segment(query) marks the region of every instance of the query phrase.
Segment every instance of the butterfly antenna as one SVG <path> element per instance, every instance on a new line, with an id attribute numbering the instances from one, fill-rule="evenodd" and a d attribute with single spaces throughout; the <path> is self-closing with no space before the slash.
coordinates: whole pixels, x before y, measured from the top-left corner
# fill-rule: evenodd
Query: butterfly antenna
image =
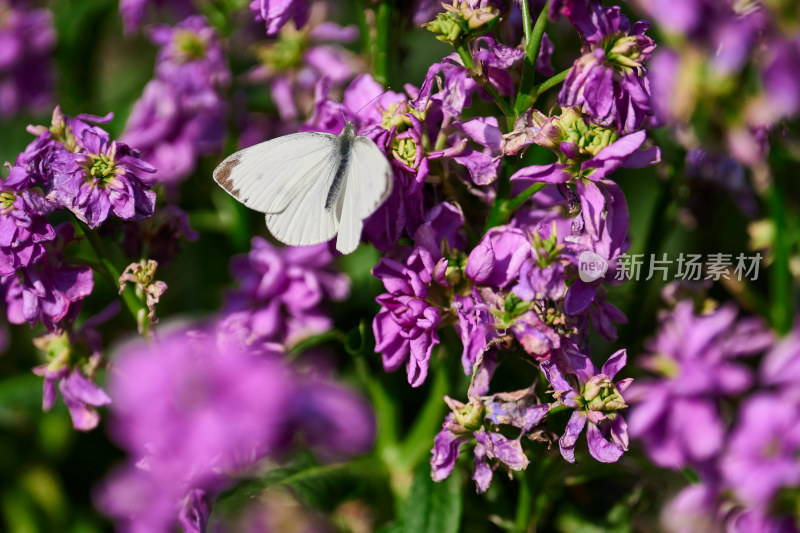
<path id="1" fill-rule="evenodd" d="M 388 86 L 387 85 L 386 89 L 374 97 L 355 112 L 354 117 L 358 115 L 359 112 L 368 106 L 376 100 L 382 96 L 392 88 Z"/>
<path id="2" fill-rule="evenodd" d="M 346 123 L 347 122 L 347 118 L 344 112 L 342 102 L 341 102 L 330 95 L 330 88 L 328 84 L 327 79 L 324 80 L 324 85 L 328 94 L 328 95 L 337 105 L 341 114 Z"/>

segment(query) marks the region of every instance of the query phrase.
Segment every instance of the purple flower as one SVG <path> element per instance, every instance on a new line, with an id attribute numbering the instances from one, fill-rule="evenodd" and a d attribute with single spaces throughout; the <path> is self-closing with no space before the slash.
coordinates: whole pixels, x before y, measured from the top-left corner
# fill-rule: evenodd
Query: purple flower
<path id="1" fill-rule="evenodd" d="M 191 16 L 174 27 L 158 26 L 149 31 L 151 40 L 161 47 L 157 60 L 156 77 L 148 83 L 141 98 L 135 103 L 121 140 L 141 150 L 143 159 L 157 167 L 153 180 L 175 184 L 194 172 L 199 156 L 220 151 L 225 130 L 226 104 L 221 93 L 230 83 L 230 74 L 224 52 L 215 32 L 202 16 Z"/>
<path id="2" fill-rule="evenodd" d="M 625 350 L 620 350 L 611 355 L 598 373 L 589 358 L 567 347 L 560 356 L 541 363 L 541 367 L 554 391 L 557 402 L 574 409 L 559 443 L 562 456 L 569 462 L 575 463 L 575 448 L 577 440 L 588 421 L 587 438 L 590 454 L 599 461 L 608 463 L 617 461 L 628 448 L 627 424 L 618 411 L 627 408 L 623 394 L 633 381 L 631 377 L 614 383 L 612 379 L 625 365 L 627 356 Z"/>
<path id="3" fill-rule="evenodd" d="M 549 406 L 537 404 L 531 390 L 527 389 L 508 393 L 501 393 L 486 397 L 471 396 L 467 405 L 445 396 L 445 401 L 453 412 L 447 415 L 441 431 L 435 438 L 431 461 L 433 481 L 440 481 L 448 477 L 453 469 L 460 453 L 460 446 L 475 439 L 473 480 L 479 493 L 484 493 L 489 489 L 495 469 L 500 466 L 517 471 L 524 470 L 529 463 L 521 444 L 522 438 L 530 433 L 546 416 Z M 511 439 L 499 431 L 501 425 L 516 428 L 517 436 Z"/>
<path id="4" fill-rule="evenodd" d="M 440 343 L 437 331 L 441 318 L 440 310 L 426 301 L 436 268 L 436 261 L 429 251 L 422 248 L 416 248 L 405 264 L 389 258 L 384 258 L 373 270 L 373 275 L 383 282 L 387 292 L 377 297 L 376 301 L 381 305 L 381 309 L 373 320 L 373 330 L 376 341 L 375 352 L 381 353 L 385 370 L 391 372 L 397 370 L 402 364 L 406 363 L 409 384 L 416 388 L 423 383 L 427 375 L 428 365 L 434 346 Z"/>
<path id="5" fill-rule="evenodd" d="M 480 149 L 471 148 L 465 141 L 458 150 L 451 149 L 441 153 L 446 154 L 459 164 L 463 165 L 468 169 L 473 182 L 477 185 L 488 185 L 496 180 L 500 169 L 501 159 L 501 134 L 496 117 L 478 117 L 453 125 L 459 128 L 464 135 L 479 145 Z"/>
<path id="6" fill-rule="evenodd" d="M 56 35 L 53 27 L 52 14 L 48 9 L 31 9 L 25 5 L 10 5 L 19 3 L 3 0 L 0 4 L 3 19 L 0 25 L 0 116 L 6 117 L 15 115 L 25 110 L 38 112 L 52 104 L 53 74 L 52 55 L 55 47 Z"/>
<path id="7" fill-rule="evenodd" d="M 176 331 L 153 343 L 138 343 L 127 346 L 115 359 L 115 370 L 108 387 L 115 400 L 110 421 L 113 439 L 129 453 L 129 461 L 108 480 L 97 496 L 98 504 L 116 519 L 119 527 L 127 531 L 169 531 L 179 521 L 191 531 L 201 530 L 208 517 L 212 498 L 231 482 L 231 475 L 251 469 L 262 459 L 274 457 L 291 443 L 295 434 L 300 431 L 314 448 L 331 457 L 364 452 L 372 446 L 373 417 L 360 398 L 329 383 L 303 378 L 286 366 L 275 351 L 243 351 L 234 343 L 218 344 L 215 335 L 196 331 Z"/>
<path id="8" fill-rule="evenodd" d="M 531 242 L 524 232 L 516 228 L 498 227 L 489 230 L 479 244 L 470 252 L 466 265 L 465 272 L 468 278 L 477 284 L 486 285 L 502 288 L 516 281 L 523 263 L 531 256 Z"/>
<path id="9" fill-rule="evenodd" d="M 13 324 L 22 324 L 26 322 L 33 325 L 40 319 L 51 332 L 57 329 L 60 321 L 66 317 L 72 306 L 90 294 L 94 288 L 92 268 L 81 266 L 70 266 L 66 264 L 62 251 L 66 244 L 73 241 L 73 227 L 69 224 L 63 224 L 56 229 L 59 238 L 53 244 L 49 244 L 43 260 L 36 264 L 30 265 L 0 279 L 7 306 L 8 321 Z"/>
<path id="10" fill-rule="evenodd" d="M 606 205 L 612 203 L 617 205 L 617 213 L 612 219 L 616 227 L 613 235 L 625 234 L 620 228 L 627 225 L 627 209 L 622 192 L 608 177 L 621 167 L 640 168 L 660 162 L 660 151 L 658 147 L 642 148 L 646 140 L 646 133 L 641 131 L 620 137 L 616 131 L 605 127 L 587 124 L 578 108 L 565 108 L 559 116 L 550 117 L 530 140 L 551 149 L 558 155 L 558 162 L 548 165 L 534 165 L 522 168 L 511 176 L 511 180 L 524 185 L 539 182 L 559 184 L 573 182 L 581 204 L 582 215 L 590 234 L 599 239 L 602 231 L 604 209 L 612 210 Z M 569 193 L 562 188 L 562 192 L 569 198 Z"/>
<path id="11" fill-rule="evenodd" d="M 775 394 L 761 393 L 750 398 L 740 409 L 738 422 L 730 437 L 725 455 L 721 460 L 721 468 L 725 479 L 743 502 L 752 507 L 765 507 L 781 487 L 797 487 L 800 483 L 800 414 L 800 406 Z"/>
<path id="12" fill-rule="evenodd" d="M 0 276 L 7 276 L 19 269 L 39 261 L 45 252 L 44 243 L 55 239 L 55 232 L 44 216 L 53 208 L 43 197 L 34 191 L 22 189 L 13 185 L 13 175 L 4 182 L 0 182 Z M 22 169 L 15 167 L 11 173 L 23 173 Z"/>
<path id="13" fill-rule="evenodd" d="M 264 22 L 267 35 L 270 36 L 275 35 L 290 19 L 294 20 L 296 27 L 301 27 L 305 24 L 308 17 L 308 8 L 306 0 L 252 0 L 250 4 L 250 9 L 256 20 Z"/>
<path id="14" fill-rule="evenodd" d="M 644 442 L 649 457 L 660 466 L 675 468 L 701 464 L 718 454 L 724 442 L 724 427 L 719 417 L 718 398 L 742 393 L 752 382 L 751 372 L 746 366 L 735 363 L 736 358 L 762 351 L 772 345 L 772 336 L 760 320 L 753 318 L 736 320 L 737 310 L 731 306 L 722 307 L 706 315 L 695 315 L 691 302 L 683 301 L 678 304 L 674 311 L 663 318 L 658 336 L 646 346 L 650 355 L 642 362 L 646 368 L 660 374 L 664 378 L 639 383 L 629 394 L 635 404 L 631 417 L 631 434 Z"/>
<path id="15" fill-rule="evenodd" d="M 795 385 L 800 378 L 800 324 L 796 324 L 792 331 L 769 351 L 762 359 L 759 370 L 760 382 L 765 385 L 779 387 L 781 393 L 791 400 L 800 403 L 800 396 Z"/>
<path id="16" fill-rule="evenodd" d="M 90 431 L 99 424 L 99 415 L 95 408 L 111 404 L 111 400 L 105 392 L 92 381 L 102 362 L 102 347 L 100 334 L 95 327 L 116 313 L 119 305 L 112 305 L 99 314 L 87 320 L 77 329 L 73 329 L 71 324 L 66 324 L 62 331 L 46 334 L 37 338 L 33 342 L 47 357 L 46 363 L 33 368 L 34 374 L 44 377 L 43 388 L 43 411 L 49 411 L 57 400 L 56 384 L 69 411 L 75 430 Z M 74 319 L 77 313 L 73 313 L 70 318 Z"/>
<path id="17" fill-rule="evenodd" d="M 324 299 L 342 300 L 349 295 L 349 281 L 347 277 L 332 270 L 329 266 L 334 258 L 327 243 L 314 246 L 275 248 L 261 237 L 255 237 L 252 242 L 252 249 L 247 255 L 234 258 L 231 263 L 231 271 L 241 286 L 227 295 L 225 311 L 228 315 L 237 314 L 247 324 L 251 337 L 249 342 L 263 343 L 268 341 L 291 345 L 308 336 L 326 331 L 333 325 L 322 309 Z"/>
<path id="18" fill-rule="evenodd" d="M 447 117 L 459 118 L 464 108 L 469 107 L 472 94 L 477 91 L 483 92 L 472 78 L 458 54 L 451 54 L 438 63 L 433 64 L 429 69 L 418 95 L 412 106 L 419 111 L 424 111 L 432 97 L 433 90 L 439 73 L 443 73 L 444 79 L 443 91 L 436 98 L 441 99 L 443 111 Z M 470 43 L 475 61 L 480 64 L 483 71 L 491 84 L 503 95 L 511 95 L 515 87 L 508 70 L 525 56 L 521 49 L 508 47 L 498 42 L 492 35 L 486 35 Z"/>
<path id="19" fill-rule="evenodd" d="M 489 343 L 499 336 L 494 323 L 494 317 L 491 313 L 492 307 L 484 301 L 478 288 L 473 287 L 471 295 L 455 295 L 452 306 L 456 311 L 458 318 L 456 329 L 461 339 L 463 348 L 462 357 L 462 364 L 467 375 L 472 375 L 475 364 L 482 360 L 489 349 Z M 479 391 L 478 394 L 482 394 L 487 391 Z"/>
<path id="20" fill-rule="evenodd" d="M 91 128 L 83 131 L 76 143 L 81 151 L 74 153 L 62 149 L 54 153 L 51 165 L 53 176 L 52 188 L 47 197 L 71 210 L 76 216 L 90 227 L 95 228 L 105 221 L 110 211 L 123 220 L 136 220 L 152 216 L 155 206 L 156 192 L 149 190 L 150 180 L 143 176 L 156 170 L 138 157 L 138 153 L 122 143 L 110 140 L 108 134 L 99 128 Z"/>
<path id="21" fill-rule="evenodd" d="M 269 82 L 272 99 L 283 122 L 297 121 L 301 109 L 308 106 L 313 97 L 314 86 L 323 78 L 333 87 L 344 85 L 367 68 L 361 58 L 340 44 L 354 42 L 359 36 L 358 28 L 352 25 L 344 27 L 327 20 L 325 5 L 315 4 L 311 7 L 307 25 L 301 29 L 290 23 L 281 28 L 275 40 L 257 45 L 256 54 L 259 59 L 259 66 L 249 73 L 248 79 L 255 84 Z"/>
<path id="22" fill-rule="evenodd" d="M 122 18 L 125 33 L 131 33 L 137 30 L 142 24 L 145 18 L 149 6 L 154 5 L 160 8 L 167 7 L 171 8 L 173 12 L 181 16 L 187 16 L 195 11 L 191 0 L 119 0 L 119 11 Z"/>
<path id="23" fill-rule="evenodd" d="M 649 27 L 648 23 L 641 21 L 631 27 L 627 18 L 622 14 L 619 5 L 606 8 L 591 0 L 575 1 L 569 11 L 570 21 L 576 26 L 584 43 L 584 55 L 576 60 L 559 94 L 559 101 L 562 106 L 582 106 L 595 123 L 606 126 L 616 125 L 619 131 L 633 132 L 639 129 L 644 121 L 651 114 L 651 97 L 645 64 L 650 58 L 655 48 L 653 40 L 644 34 Z"/>
<path id="24" fill-rule="evenodd" d="M 95 408 L 111 404 L 111 400 L 105 392 L 82 374 L 77 368 L 62 367 L 57 370 L 51 370 L 47 364 L 33 368 L 33 372 L 38 375 L 44 377 L 44 383 L 43 410 L 47 411 L 51 409 L 54 404 L 56 397 L 55 387 L 57 383 L 62 396 L 71 416 L 74 429 L 82 431 L 89 431 L 95 428 L 99 422 L 99 415 Z"/>
<path id="25" fill-rule="evenodd" d="M 762 73 L 762 77 L 766 95 L 767 106 L 770 111 L 768 121 L 777 121 L 784 117 L 795 116 L 800 109 L 800 76 L 797 68 L 800 63 L 800 38 L 796 37 L 792 39 L 783 39 L 773 43 L 769 50 L 770 58 Z"/>
<path id="26" fill-rule="evenodd" d="M 758 42 L 759 33 L 768 29 L 768 17 L 765 9 L 757 3 L 720 2 L 715 0 L 649 0 L 640 2 L 649 15 L 662 27 L 670 31 L 686 36 L 695 45 L 700 45 L 707 50 L 711 66 L 721 74 L 734 74 L 744 66 L 751 52 Z"/>

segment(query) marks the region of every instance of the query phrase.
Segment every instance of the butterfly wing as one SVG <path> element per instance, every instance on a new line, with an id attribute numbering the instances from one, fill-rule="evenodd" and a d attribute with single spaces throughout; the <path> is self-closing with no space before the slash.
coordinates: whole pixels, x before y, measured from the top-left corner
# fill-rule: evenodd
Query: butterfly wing
<path id="1" fill-rule="evenodd" d="M 355 250 L 360 241 L 364 218 L 368 218 L 388 197 L 392 191 L 393 179 L 391 167 L 385 156 L 372 141 L 362 136 L 357 136 L 353 142 L 351 160 L 347 176 L 340 199 L 343 199 L 336 247 L 342 254 L 348 254 Z"/>
<path id="2" fill-rule="evenodd" d="M 303 132 L 274 139 L 235 153 L 222 162 L 214 171 L 214 179 L 230 194 L 249 208 L 266 213 L 267 227 L 274 237 L 285 244 L 294 245 L 310 245 L 330 240 L 337 232 L 342 209 L 341 202 L 328 211 L 324 208 L 327 194 L 338 164 L 337 149 L 337 136 L 323 133 Z"/>
<path id="3" fill-rule="evenodd" d="M 310 185 L 324 173 L 332 162 L 337 137 L 331 134 L 312 132 L 303 132 L 284 136 L 261 143 L 232 154 L 217 166 L 213 174 L 215 181 L 232 196 L 249 208 L 266 213 L 278 213 L 283 211 L 291 200 L 308 189 Z"/>

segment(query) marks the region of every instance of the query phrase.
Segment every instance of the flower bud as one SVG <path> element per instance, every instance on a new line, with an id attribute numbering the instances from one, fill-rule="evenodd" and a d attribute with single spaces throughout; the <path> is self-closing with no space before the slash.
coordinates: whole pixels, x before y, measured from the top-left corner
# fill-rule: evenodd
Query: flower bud
<path id="1" fill-rule="evenodd" d="M 628 407 L 624 399 L 611 379 L 602 373 L 591 377 L 589 381 L 584 385 L 582 395 L 586 406 L 589 410 L 606 412 L 620 410 Z"/>
<path id="2" fill-rule="evenodd" d="M 446 11 L 437 15 L 436 19 L 423 26 L 436 35 L 437 40 L 453 44 L 457 41 L 471 40 L 489 31 L 500 20 L 500 13 L 495 7 L 473 8 L 465 1 L 459 2 L 455 0 L 452 5 L 442 4 Z"/>

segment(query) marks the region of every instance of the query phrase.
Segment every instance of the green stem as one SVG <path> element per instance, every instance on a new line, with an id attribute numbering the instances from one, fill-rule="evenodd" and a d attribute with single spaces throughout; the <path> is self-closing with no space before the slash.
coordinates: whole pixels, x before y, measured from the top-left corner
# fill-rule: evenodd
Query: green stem
<path id="1" fill-rule="evenodd" d="M 500 175 L 498 181 L 497 193 L 485 225 L 484 233 L 493 227 L 503 224 L 509 215 L 506 205 L 511 192 L 510 171 L 507 164 L 504 159 L 501 168 Z"/>
<path id="2" fill-rule="evenodd" d="M 391 34 L 392 8 L 390 2 L 380 2 L 375 13 L 375 33 L 372 47 L 373 55 L 373 63 L 374 77 L 381 85 L 386 86 L 389 78 L 389 64 L 388 60 Z"/>
<path id="3" fill-rule="evenodd" d="M 398 442 L 398 427 L 399 415 L 397 405 L 380 382 L 371 375 L 365 354 L 360 354 L 354 358 L 355 369 L 360 381 L 364 384 L 374 409 L 377 425 L 375 446 L 378 454 L 382 456 L 389 449 L 395 450 Z"/>
<path id="4" fill-rule="evenodd" d="M 533 500 L 531 486 L 528 477 L 528 471 L 522 471 L 519 481 L 519 492 L 516 511 L 515 522 L 515 531 L 518 533 L 527 533 L 532 507 Z"/>
<path id="5" fill-rule="evenodd" d="M 469 72 L 471 77 L 487 92 L 506 117 L 507 129 L 511 128 L 516 117 L 515 112 L 499 93 L 495 87 L 490 83 L 488 79 L 479 72 L 475 65 L 474 60 L 467 44 L 463 41 L 456 41 L 454 46 L 462 61 Z"/>
<path id="6" fill-rule="evenodd" d="M 103 246 L 98 235 L 82 221 L 75 219 L 76 223 L 92 248 L 98 260 L 102 275 L 111 280 L 118 290 L 119 288 L 119 278 L 122 276 L 115 266 L 107 257 Z M 149 328 L 150 324 L 147 315 L 147 310 L 146 306 L 136 294 L 134 286 L 126 285 L 125 289 L 121 292 L 122 300 L 137 324 L 139 331 L 145 338 L 149 338 Z"/>
<path id="7" fill-rule="evenodd" d="M 549 6 L 549 2 L 544 6 L 533 27 L 531 25 L 531 15 L 528 0 L 522 0 L 521 4 L 525 42 L 525 55 L 520 85 L 515 104 L 515 114 L 518 115 L 535 104 L 538 94 L 534 85 L 535 71 L 545 27 L 547 22 L 547 13 Z"/>
<path id="8" fill-rule="evenodd" d="M 509 211 L 509 214 L 515 210 L 536 193 L 544 188 L 549 184 L 545 183 L 534 183 L 521 193 L 507 201 L 506 207 Z"/>
<path id="9" fill-rule="evenodd" d="M 535 93 L 537 97 L 542 94 L 546 91 L 555 86 L 563 82 L 566 78 L 571 70 L 571 67 L 561 72 L 546 80 L 542 83 L 538 85 L 534 88 Z"/>
<path id="10" fill-rule="evenodd" d="M 513 198 L 500 200 L 500 187 L 498 187 L 498 197 L 493 205 L 485 226 L 485 230 L 504 224 L 515 210 L 535 194 L 547 186 L 547 183 L 534 183 L 521 193 Z"/>
<path id="11" fill-rule="evenodd" d="M 791 276 L 789 264 L 790 258 L 790 243 L 787 231 L 787 224 L 784 200 L 777 182 L 773 181 L 771 188 L 767 192 L 767 196 L 775 229 L 774 256 L 774 261 L 771 267 L 770 288 L 772 295 L 771 299 L 773 303 L 771 310 L 771 316 L 773 325 L 780 334 L 786 334 L 791 329 L 794 311 L 793 296 L 791 285 Z"/>

